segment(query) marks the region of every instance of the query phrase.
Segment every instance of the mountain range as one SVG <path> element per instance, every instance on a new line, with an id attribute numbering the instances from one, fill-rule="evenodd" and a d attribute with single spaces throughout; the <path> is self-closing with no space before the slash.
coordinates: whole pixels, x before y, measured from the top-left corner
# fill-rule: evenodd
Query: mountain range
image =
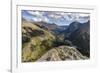
<path id="1" fill-rule="evenodd" d="M 68 60 L 74 60 L 89 59 L 90 57 L 90 21 L 83 23 L 81 23 L 77 21 L 72 22 L 68 27 L 68 25 L 60 26 L 56 25 L 58 24 L 45 22 L 44 21 L 38 22 L 32 22 L 25 20 L 27 19 L 22 18 L 22 62 L 33 62 L 38 61 L 36 62 L 45 61 L 57 61 L 61 60 L 59 61 Z"/>

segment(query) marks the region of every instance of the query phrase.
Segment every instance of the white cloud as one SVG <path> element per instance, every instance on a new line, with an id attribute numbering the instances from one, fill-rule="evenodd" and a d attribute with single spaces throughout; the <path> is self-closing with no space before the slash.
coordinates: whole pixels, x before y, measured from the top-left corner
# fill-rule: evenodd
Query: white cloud
<path id="1" fill-rule="evenodd" d="M 62 16 L 55 13 L 54 13 L 47 15 L 51 18 L 56 19 L 56 20 L 61 18 Z"/>
<path id="2" fill-rule="evenodd" d="M 30 14 L 34 16 L 29 18 L 31 19 L 30 20 L 36 21 L 36 22 L 40 21 L 51 22 L 49 21 L 57 23 L 59 22 L 66 23 L 75 21 L 84 22 L 88 21 L 89 19 L 89 14 L 85 14 L 73 13 L 59 12 L 52 12 L 38 11 L 26 11 Z"/>
<path id="3" fill-rule="evenodd" d="M 48 22 L 50 20 L 46 19 L 48 18 L 42 15 L 46 12 L 33 11 L 28 11 L 29 14 L 35 15 L 35 18 L 34 15 L 32 19 L 31 17 L 32 20 L 36 22 L 43 21 Z"/>
<path id="4" fill-rule="evenodd" d="M 38 11 L 28 11 L 28 13 L 34 15 L 38 16 L 42 16 L 43 13 Z"/>
<path id="5" fill-rule="evenodd" d="M 84 17 L 86 17 L 90 15 L 88 14 L 79 14 L 79 16 Z"/>
<path id="6" fill-rule="evenodd" d="M 38 21 L 42 21 L 42 19 L 40 18 L 32 18 L 33 21 L 37 22 Z"/>
<path id="7" fill-rule="evenodd" d="M 43 16 L 42 21 L 49 22 L 49 19 L 45 17 L 44 18 Z"/>
<path id="8" fill-rule="evenodd" d="M 43 16 L 39 17 L 33 17 L 32 20 L 36 22 L 44 21 L 45 22 L 49 22 L 49 19 Z"/>
<path id="9" fill-rule="evenodd" d="M 82 22 L 83 23 L 88 21 L 89 19 L 89 14 L 85 14 L 75 13 L 65 13 L 65 15 L 63 15 L 66 20 L 67 21 L 71 21 L 71 22 L 75 21 Z"/>

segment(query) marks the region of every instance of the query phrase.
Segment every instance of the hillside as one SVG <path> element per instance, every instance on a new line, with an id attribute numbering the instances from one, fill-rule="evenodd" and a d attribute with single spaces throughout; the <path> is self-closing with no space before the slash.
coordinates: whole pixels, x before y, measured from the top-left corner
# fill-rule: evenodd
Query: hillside
<path id="1" fill-rule="evenodd" d="M 52 44 L 53 46 L 52 42 L 55 38 L 52 34 L 46 31 L 31 23 L 27 21 L 23 21 L 22 24 L 22 62 L 28 62 L 35 61 L 42 56 L 45 52 L 51 48 L 52 48 Z"/>
<path id="2" fill-rule="evenodd" d="M 83 59 L 89 59 L 87 57 L 82 55 L 76 48 L 67 46 L 58 46 L 60 47 L 56 47 L 52 49 L 45 54 L 39 59 L 37 61 L 41 62 L 42 61 L 58 61 L 71 60 L 83 60 L 81 59 L 85 60 Z"/>

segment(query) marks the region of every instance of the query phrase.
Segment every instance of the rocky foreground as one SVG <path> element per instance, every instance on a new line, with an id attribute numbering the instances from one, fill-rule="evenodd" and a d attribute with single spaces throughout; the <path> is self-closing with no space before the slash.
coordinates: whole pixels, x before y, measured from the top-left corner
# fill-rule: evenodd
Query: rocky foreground
<path id="1" fill-rule="evenodd" d="M 88 57 L 82 55 L 78 50 L 73 47 L 65 46 L 58 46 L 60 47 L 56 47 L 50 50 L 39 59 L 36 61 L 41 61 L 39 62 L 44 61 L 57 61 L 70 60 L 81 60 L 88 59 Z"/>

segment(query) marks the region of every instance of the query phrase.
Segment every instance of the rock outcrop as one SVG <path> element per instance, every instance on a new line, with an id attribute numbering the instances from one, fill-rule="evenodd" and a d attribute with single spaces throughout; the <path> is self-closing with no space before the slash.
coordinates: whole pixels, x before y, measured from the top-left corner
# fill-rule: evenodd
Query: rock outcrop
<path id="1" fill-rule="evenodd" d="M 41 62 L 42 61 L 58 61 L 71 60 L 83 60 L 81 59 L 85 60 L 83 59 L 89 59 L 87 57 L 82 55 L 76 48 L 67 46 L 61 46 L 53 48 L 50 50 L 39 59 L 37 61 Z"/>

